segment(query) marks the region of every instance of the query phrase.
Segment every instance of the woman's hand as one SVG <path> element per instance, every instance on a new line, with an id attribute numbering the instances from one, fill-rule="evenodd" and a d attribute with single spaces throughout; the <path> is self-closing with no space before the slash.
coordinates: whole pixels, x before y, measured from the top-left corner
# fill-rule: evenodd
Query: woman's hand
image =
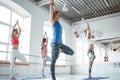
<path id="1" fill-rule="evenodd" d="M 45 35 L 47 35 L 47 32 L 45 32 Z"/>
<path id="2" fill-rule="evenodd" d="M 19 26 L 19 31 L 21 31 L 21 28 Z"/>
<path id="3" fill-rule="evenodd" d="M 50 4 L 54 5 L 54 0 L 50 0 Z"/>
<path id="4" fill-rule="evenodd" d="M 18 20 L 16 20 L 16 24 L 18 24 Z"/>

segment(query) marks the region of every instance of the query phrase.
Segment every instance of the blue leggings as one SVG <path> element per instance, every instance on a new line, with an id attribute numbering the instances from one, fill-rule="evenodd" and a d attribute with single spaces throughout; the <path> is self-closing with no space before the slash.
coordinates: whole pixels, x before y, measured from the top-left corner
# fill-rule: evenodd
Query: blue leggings
<path id="1" fill-rule="evenodd" d="M 51 74 L 52 78 L 55 78 L 55 64 L 57 60 L 59 53 L 59 49 L 61 49 L 63 53 L 67 54 L 68 55 L 73 55 L 74 53 L 74 51 L 72 49 L 65 45 L 61 43 L 53 43 L 51 44 L 52 50 L 52 58 L 51 65 L 50 70 L 51 68 Z"/>

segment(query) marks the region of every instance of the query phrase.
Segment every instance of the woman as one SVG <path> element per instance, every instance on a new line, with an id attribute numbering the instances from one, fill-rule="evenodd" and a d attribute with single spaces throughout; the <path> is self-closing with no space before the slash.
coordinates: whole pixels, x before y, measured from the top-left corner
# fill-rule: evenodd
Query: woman
<path id="1" fill-rule="evenodd" d="M 45 34 L 43 37 L 41 44 L 41 51 L 42 63 L 42 77 L 45 78 L 44 72 L 44 68 L 46 64 L 46 61 L 51 61 L 51 58 L 47 56 L 47 49 L 48 39 L 46 31 Z"/>
<path id="2" fill-rule="evenodd" d="M 92 66 L 95 59 L 94 48 L 94 44 L 90 44 L 89 47 L 88 51 L 87 55 L 88 53 L 89 63 L 89 72 L 88 77 L 91 78 L 93 78 L 91 76 Z"/>
<path id="3" fill-rule="evenodd" d="M 56 80 L 55 73 L 55 64 L 57 59 L 59 55 L 59 50 L 61 49 L 63 53 L 67 54 L 68 55 L 73 55 L 74 53 L 74 51 L 62 43 L 62 27 L 60 23 L 59 24 L 60 14 L 58 10 L 57 12 L 54 8 L 54 0 L 51 0 L 50 3 L 50 22 L 52 23 L 53 35 L 53 39 L 51 44 L 52 52 L 52 57 L 51 68 L 51 72 L 52 80 Z"/>
<path id="4" fill-rule="evenodd" d="M 88 77 L 91 78 L 93 78 L 91 76 L 92 66 L 95 59 L 94 50 L 94 43 L 89 39 L 92 39 L 90 28 L 89 24 L 87 22 L 87 27 L 86 31 L 87 37 L 88 41 L 87 39 L 88 43 L 88 52 L 87 52 L 89 60 L 89 70 Z"/>
<path id="5" fill-rule="evenodd" d="M 10 76 L 11 80 L 16 80 L 15 76 L 14 78 L 14 73 L 13 69 L 14 69 L 15 60 L 18 59 L 24 62 L 27 62 L 27 59 L 20 53 L 18 49 L 19 49 L 19 38 L 21 33 L 21 29 L 20 29 L 18 21 L 16 21 L 16 23 L 12 29 L 11 40 L 12 45 L 12 49 L 10 57 Z M 18 25 L 18 30 L 16 27 L 15 29 L 16 25 Z"/>

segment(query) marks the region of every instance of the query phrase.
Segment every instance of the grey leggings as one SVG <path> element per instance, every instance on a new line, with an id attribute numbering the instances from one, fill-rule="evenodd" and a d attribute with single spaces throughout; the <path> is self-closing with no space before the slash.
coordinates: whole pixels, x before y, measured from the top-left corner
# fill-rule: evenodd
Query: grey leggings
<path id="1" fill-rule="evenodd" d="M 48 56 L 44 57 L 46 58 L 42 58 L 42 63 L 41 61 L 42 65 L 42 77 L 44 75 L 45 65 L 47 61 L 51 61 L 51 58 Z"/>
<path id="2" fill-rule="evenodd" d="M 52 78 L 55 78 L 55 64 L 57 60 L 59 53 L 59 49 L 61 49 L 63 53 L 67 54 L 68 55 L 73 55 L 74 53 L 74 51 L 72 49 L 65 45 L 61 43 L 53 43 L 51 44 L 52 50 L 52 56 L 51 69 L 51 74 Z"/>
<path id="3" fill-rule="evenodd" d="M 89 71 L 91 72 L 94 59 L 95 59 L 95 55 L 90 53 L 88 53 L 89 61 Z"/>

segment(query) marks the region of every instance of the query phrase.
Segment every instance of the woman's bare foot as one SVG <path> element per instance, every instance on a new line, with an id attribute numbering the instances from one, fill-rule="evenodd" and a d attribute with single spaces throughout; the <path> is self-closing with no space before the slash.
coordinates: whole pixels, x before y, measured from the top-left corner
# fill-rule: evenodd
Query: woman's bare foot
<path id="1" fill-rule="evenodd" d="M 15 79 L 17 78 L 13 77 L 9 80 L 17 80 Z"/>
<path id="2" fill-rule="evenodd" d="M 42 78 L 46 78 L 46 76 L 44 75 L 42 75 Z"/>
<path id="3" fill-rule="evenodd" d="M 51 79 L 54 80 L 56 80 L 56 78 Z"/>
<path id="4" fill-rule="evenodd" d="M 89 72 L 88 78 L 91 79 L 92 77 L 91 76 L 91 72 Z"/>
<path id="5" fill-rule="evenodd" d="M 93 77 L 89 76 L 89 80 L 90 79 Z"/>

